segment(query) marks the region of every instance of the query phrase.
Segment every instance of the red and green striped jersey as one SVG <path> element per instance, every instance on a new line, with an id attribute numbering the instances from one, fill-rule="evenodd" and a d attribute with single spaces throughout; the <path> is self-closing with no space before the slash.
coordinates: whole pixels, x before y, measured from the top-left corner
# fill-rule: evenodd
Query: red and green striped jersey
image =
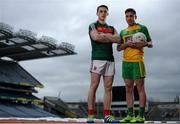
<path id="1" fill-rule="evenodd" d="M 112 44 L 113 43 L 101 43 L 96 41 L 92 39 L 90 35 L 90 31 L 94 28 L 100 33 L 109 33 L 114 34 L 114 27 L 110 26 L 106 24 L 102 24 L 97 21 L 98 22 L 95 22 L 89 25 L 89 34 L 91 41 L 92 50 L 92 54 L 91 59 L 94 60 L 103 60 L 114 61 L 113 51 Z"/>

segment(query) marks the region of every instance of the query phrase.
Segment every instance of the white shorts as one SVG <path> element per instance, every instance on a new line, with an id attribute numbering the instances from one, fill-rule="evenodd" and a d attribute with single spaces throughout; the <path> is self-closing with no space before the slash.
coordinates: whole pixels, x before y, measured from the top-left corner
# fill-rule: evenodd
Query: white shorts
<path id="1" fill-rule="evenodd" d="M 103 60 L 92 60 L 90 70 L 91 73 L 95 73 L 105 76 L 113 76 L 115 73 L 115 62 Z"/>

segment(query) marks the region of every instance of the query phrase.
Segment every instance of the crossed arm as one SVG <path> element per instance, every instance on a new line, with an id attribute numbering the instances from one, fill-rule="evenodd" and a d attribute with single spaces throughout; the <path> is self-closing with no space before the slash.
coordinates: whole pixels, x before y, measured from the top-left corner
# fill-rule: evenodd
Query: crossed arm
<path id="1" fill-rule="evenodd" d="M 92 39 L 98 42 L 105 43 L 118 43 L 120 41 L 120 37 L 117 32 L 116 29 L 114 33 L 115 34 L 105 33 L 99 33 L 96 29 L 92 29 L 90 32 L 90 35 Z"/>

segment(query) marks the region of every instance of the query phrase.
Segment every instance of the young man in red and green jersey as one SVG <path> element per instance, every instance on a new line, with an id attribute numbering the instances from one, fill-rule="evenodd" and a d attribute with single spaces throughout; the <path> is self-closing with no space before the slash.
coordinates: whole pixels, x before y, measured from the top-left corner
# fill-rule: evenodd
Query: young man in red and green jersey
<path id="1" fill-rule="evenodd" d="M 146 94 L 144 84 L 145 74 L 146 76 L 144 61 L 144 53 L 143 48 L 147 46 L 147 47 L 151 48 L 152 47 L 152 43 L 151 38 L 146 27 L 146 26 L 136 23 L 135 21 L 136 17 L 137 19 L 136 12 L 133 8 L 127 8 L 125 12 L 125 16 L 128 27 L 120 32 L 121 42 L 117 47 L 118 52 L 119 51 L 124 50 L 123 54 L 122 73 L 123 78 L 125 83 L 126 91 L 126 97 L 128 109 L 128 116 L 118 122 L 126 123 L 127 122 L 135 122 L 133 123 L 140 122 L 140 123 L 144 122 L 144 114 L 146 102 Z M 134 104 L 133 93 L 134 84 L 135 84 L 138 90 L 139 98 L 139 113 L 135 118 L 134 116 L 134 112 L 133 108 Z M 136 32 L 140 32 L 145 34 L 147 41 L 148 42 L 143 41 L 136 43 L 132 41 L 132 37 Z"/>
<path id="2" fill-rule="evenodd" d="M 92 59 L 90 71 L 91 75 L 91 81 L 89 89 L 88 98 L 88 117 L 87 122 L 89 123 L 93 123 L 94 121 L 94 106 L 96 95 L 96 91 L 99 85 L 101 76 L 103 76 L 104 84 L 104 122 L 107 123 L 112 123 L 119 122 L 110 115 L 110 108 L 112 97 L 112 87 L 115 70 L 115 66 L 113 52 L 112 44 L 114 43 L 118 43 L 120 40 L 120 38 L 114 27 L 111 26 L 106 23 L 106 18 L 108 15 L 108 7 L 105 5 L 101 5 L 97 7 L 97 12 L 98 20 L 90 25 L 89 28 L 89 34 L 91 42 L 92 50 L 92 54 L 91 61 Z"/>

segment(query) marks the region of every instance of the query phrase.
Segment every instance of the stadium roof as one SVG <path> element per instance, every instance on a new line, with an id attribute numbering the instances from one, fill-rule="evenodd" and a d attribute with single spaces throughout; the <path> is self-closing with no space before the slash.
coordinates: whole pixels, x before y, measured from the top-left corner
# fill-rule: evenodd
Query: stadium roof
<path id="1" fill-rule="evenodd" d="M 17 63 L 16 62 L 0 60 L 0 84 L 2 83 L 6 83 L 11 84 L 27 86 L 38 87 L 43 87 L 43 85 L 29 73 Z"/>
<path id="2" fill-rule="evenodd" d="M 60 42 L 62 43 L 58 44 L 57 45 L 58 41 L 50 37 L 46 36 L 42 36 L 41 38 L 37 38 L 37 34 L 34 33 L 34 32 L 27 30 L 20 29 L 18 32 L 14 32 L 13 28 L 10 26 L 6 24 L 2 23 L 0 23 L 0 57 L 8 57 L 16 61 L 21 61 L 34 59 L 50 57 L 63 56 L 67 55 L 71 55 L 76 54 L 74 51 L 74 45 L 64 42 Z"/>

